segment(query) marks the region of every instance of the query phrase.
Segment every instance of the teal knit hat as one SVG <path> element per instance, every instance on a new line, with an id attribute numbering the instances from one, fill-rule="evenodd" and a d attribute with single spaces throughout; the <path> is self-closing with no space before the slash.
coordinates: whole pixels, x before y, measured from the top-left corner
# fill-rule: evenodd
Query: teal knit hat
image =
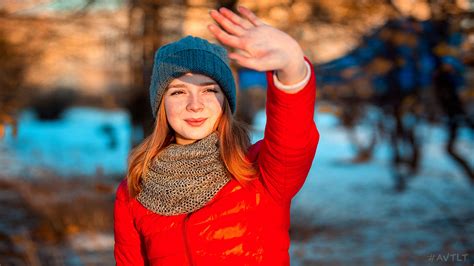
<path id="1" fill-rule="evenodd" d="M 155 118 L 165 90 L 172 80 L 190 72 L 207 76 L 211 78 L 219 84 L 225 95 L 233 112 L 235 112 L 236 102 L 236 91 L 234 79 L 228 61 L 227 52 L 225 48 L 219 45 L 210 43 L 207 40 L 192 36 L 188 36 L 175 42 L 163 46 L 155 53 L 153 69 L 150 86 L 150 98 L 152 111 Z"/>

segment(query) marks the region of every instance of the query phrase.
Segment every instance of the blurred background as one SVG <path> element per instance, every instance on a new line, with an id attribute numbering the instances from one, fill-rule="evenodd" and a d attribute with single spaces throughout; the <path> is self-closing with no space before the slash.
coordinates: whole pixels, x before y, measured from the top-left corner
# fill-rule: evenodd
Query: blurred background
<path id="1" fill-rule="evenodd" d="M 293 201 L 290 234 L 292 241 L 290 252 L 292 265 L 474 265 L 474 259 L 474 33 L 474 2 L 467 0 L 301 0 L 223 1 L 95 0 L 0 0 L 0 265 L 113 265 L 113 205 L 115 189 L 126 173 L 128 152 L 149 133 L 153 122 L 149 105 L 148 88 L 154 52 L 158 47 L 187 35 L 195 35 L 213 40 L 206 27 L 211 21 L 207 11 L 214 8 L 243 5 L 251 9 L 266 22 L 288 33 L 298 41 L 314 65 L 318 86 L 315 119 L 321 135 L 319 147 L 305 186 Z M 250 124 L 253 143 L 264 136 L 266 85 L 264 74 L 232 65 L 239 87 L 237 118 Z"/>

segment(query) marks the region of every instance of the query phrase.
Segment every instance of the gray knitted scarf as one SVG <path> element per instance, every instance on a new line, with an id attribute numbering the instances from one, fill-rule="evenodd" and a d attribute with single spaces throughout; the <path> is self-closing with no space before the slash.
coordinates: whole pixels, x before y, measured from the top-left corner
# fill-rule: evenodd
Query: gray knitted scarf
<path id="1" fill-rule="evenodd" d="M 230 179 L 227 173 L 225 166 L 221 160 L 218 145 L 218 134 L 215 132 L 209 136 L 194 143 L 186 145 L 171 144 L 167 147 L 151 162 L 147 173 L 141 181 L 142 189 L 136 198 L 143 206 L 152 211 L 159 214 L 168 216 L 180 214 L 190 213 L 203 207 Z"/>

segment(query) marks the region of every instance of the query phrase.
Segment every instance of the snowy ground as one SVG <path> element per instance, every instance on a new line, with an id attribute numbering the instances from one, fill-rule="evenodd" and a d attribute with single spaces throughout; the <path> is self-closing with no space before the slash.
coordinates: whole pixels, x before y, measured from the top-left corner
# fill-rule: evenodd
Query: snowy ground
<path id="1" fill-rule="evenodd" d="M 5 139 L 0 140 L 0 161 L 1 169 L 0 174 L 35 178 L 39 176 L 51 174 L 51 172 L 62 176 L 77 175 L 122 175 L 126 169 L 126 163 L 127 155 L 130 149 L 131 130 L 130 117 L 125 111 L 108 111 L 92 108 L 71 108 L 64 112 L 61 120 L 49 121 L 38 121 L 32 112 L 28 110 L 22 113 L 19 119 L 18 137 L 14 138 L 10 134 L 12 130 L 7 130 Z"/>
<path id="2" fill-rule="evenodd" d="M 388 146 L 383 143 L 377 147 L 375 158 L 367 164 L 348 164 L 348 160 L 354 155 L 348 140 L 347 133 L 339 126 L 336 118 L 330 114 L 318 113 L 316 119 L 321 137 L 316 157 L 306 183 L 293 202 L 292 215 L 292 245 L 290 251 L 293 265 L 474 265 L 474 188 L 468 185 L 467 180 L 456 165 L 442 150 L 442 144 L 447 137 L 441 127 L 422 125 L 421 132 L 423 136 L 423 152 L 422 171 L 409 182 L 407 192 L 395 193 L 388 165 Z M 26 176 L 37 177 L 52 169 L 58 174 L 97 175 L 122 174 L 126 166 L 126 157 L 130 147 L 130 124 L 128 115 L 121 111 L 108 112 L 94 109 L 76 108 L 65 113 L 63 120 L 45 123 L 36 120 L 28 111 L 21 116 L 18 138 L 14 139 L 9 136 L 0 141 L 0 176 Z M 80 254 L 91 254 L 88 247 L 97 246 L 101 254 L 112 252 L 112 235 L 79 235 L 71 240 L 71 246 Z M 458 148 L 470 155 L 474 149 L 474 133 L 464 130 Z M 265 117 L 261 112 L 256 118 L 254 141 L 261 138 Z M 369 129 L 361 128 L 362 134 Z"/>
<path id="3" fill-rule="evenodd" d="M 318 114 L 316 118 L 321 137 L 316 157 L 306 183 L 294 201 L 292 211 L 292 227 L 303 235 L 293 241 L 291 249 L 292 265 L 474 265 L 474 187 L 469 186 L 467 180 L 455 164 L 442 150 L 442 144 L 446 138 L 445 132 L 439 127 L 423 125 L 420 132 L 423 137 L 423 159 L 421 172 L 409 182 L 407 191 L 400 193 L 394 192 L 394 186 L 388 166 L 388 147 L 385 143 L 377 147 L 375 159 L 365 164 L 353 164 L 345 163 L 354 156 L 348 141 L 347 134 L 338 124 L 334 117 L 328 114 Z M 471 165 L 473 165 L 472 156 L 474 149 L 474 133 L 463 130 L 458 148 L 467 154 L 471 153 Z"/>

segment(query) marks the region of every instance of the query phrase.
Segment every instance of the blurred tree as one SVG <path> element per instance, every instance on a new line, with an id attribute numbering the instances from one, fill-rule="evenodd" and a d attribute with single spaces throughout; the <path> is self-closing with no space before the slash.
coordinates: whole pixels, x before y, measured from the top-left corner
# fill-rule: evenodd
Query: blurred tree
<path id="1" fill-rule="evenodd" d="M 458 28 L 465 17 L 472 18 L 474 13 L 461 10 L 453 1 L 431 1 L 425 7 L 430 19 L 420 20 L 409 15 L 415 9 L 409 6 L 401 7 L 393 1 L 386 1 L 386 5 L 393 10 L 394 17 L 388 20 L 383 26 L 364 36 L 361 43 L 352 51 L 342 57 L 316 67 L 319 77 L 318 84 L 323 96 L 334 101 L 341 109 L 341 120 L 350 132 L 354 132 L 354 127 L 373 115 L 367 112 L 366 106 L 374 104 L 385 113 L 380 122 L 382 128 L 391 141 L 393 151 L 392 166 L 397 188 L 403 190 L 408 177 L 416 173 L 421 159 L 420 138 L 416 133 L 417 121 L 421 118 L 426 118 L 431 122 L 447 121 L 449 129 L 449 139 L 446 147 L 448 152 L 460 165 L 472 181 L 473 173 L 465 159 L 453 148 L 457 138 L 457 128 L 463 124 L 472 127 L 473 122 L 464 108 L 460 95 L 463 90 L 471 88 L 469 84 L 463 84 L 464 77 L 462 59 L 464 54 L 472 54 L 473 47 L 461 51 L 463 36 Z M 370 158 L 374 148 L 373 134 L 371 141 L 367 141 L 365 146 L 358 144 L 359 140 L 351 134 L 351 138 L 356 144 L 358 154 L 354 160 L 359 162 Z M 365 83 L 365 78 L 371 82 Z M 366 139 L 370 136 L 364 135 Z"/>
<path id="2" fill-rule="evenodd" d="M 17 129 L 16 116 L 23 103 L 24 97 L 22 97 L 24 92 L 23 84 L 25 68 L 26 66 L 24 56 L 19 49 L 18 49 L 6 38 L 4 33 L 0 31 L 0 138 L 4 137 L 6 125 L 10 124 L 13 128 L 13 135 L 16 136 Z"/>
<path id="3" fill-rule="evenodd" d="M 155 50 L 161 45 L 162 34 L 161 19 L 159 12 L 165 1 L 151 0 L 129 0 L 129 30 L 128 35 L 131 43 L 130 60 L 129 58 L 131 73 L 131 93 L 128 104 L 126 106 L 130 113 L 134 127 L 141 127 L 143 136 L 147 136 L 152 130 L 153 122 L 150 115 L 151 113 L 147 86 L 150 82 L 151 71 L 153 63 L 154 55 Z M 136 137 L 137 133 L 134 133 L 134 145 L 141 141 L 140 137 Z"/>
<path id="4" fill-rule="evenodd" d="M 474 185 L 474 170 L 470 164 L 468 158 L 456 149 L 455 145 L 458 139 L 458 133 L 461 127 L 466 127 L 474 131 L 474 120 L 466 110 L 464 103 L 461 98 L 461 91 L 471 89 L 472 84 L 465 84 L 466 67 L 463 63 L 460 50 L 463 40 L 461 25 L 462 17 L 457 13 L 453 12 L 452 7 L 448 5 L 439 7 L 438 12 L 434 14 L 433 31 L 437 34 L 430 37 L 430 43 L 432 52 L 435 58 L 435 68 L 433 76 L 433 94 L 442 112 L 442 117 L 441 121 L 445 122 L 448 129 L 448 140 L 445 146 L 446 151 L 458 164 L 469 179 L 472 185 Z"/>
<path id="5" fill-rule="evenodd" d="M 95 2 L 95 0 L 87 0 L 82 7 L 64 16 L 51 16 L 42 17 L 29 12 L 45 5 L 43 1 L 34 0 L 27 3 L 19 3 L 20 8 L 16 7 L 14 3 L 2 5 L 0 5 L 0 23 L 6 23 L 0 29 L 0 138 L 4 136 L 6 125 L 9 124 L 13 126 L 13 135 L 17 135 L 17 124 L 16 117 L 21 108 L 31 104 L 39 103 L 46 109 L 39 110 L 40 105 L 32 106 L 38 109 L 40 118 L 44 118 L 41 112 L 56 109 L 64 109 L 60 107 L 66 102 L 51 101 L 41 103 L 42 99 L 34 100 L 35 95 L 41 95 L 38 90 L 31 89 L 26 82 L 26 74 L 30 66 L 37 62 L 42 56 L 45 50 L 60 37 L 57 31 L 48 28 L 48 23 L 72 23 L 78 18 L 84 15 Z M 57 100 L 72 101 L 65 93 L 58 92 L 63 95 L 55 99 Z M 11 25 L 18 25 L 22 30 L 15 31 L 11 29 Z M 39 30 L 31 30 L 32 27 L 37 27 Z M 46 97 L 45 100 L 51 100 L 51 97 Z M 65 51 L 68 47 L 60 47 Z M 87 27 L 90 25 L 83 25 Z"/>

